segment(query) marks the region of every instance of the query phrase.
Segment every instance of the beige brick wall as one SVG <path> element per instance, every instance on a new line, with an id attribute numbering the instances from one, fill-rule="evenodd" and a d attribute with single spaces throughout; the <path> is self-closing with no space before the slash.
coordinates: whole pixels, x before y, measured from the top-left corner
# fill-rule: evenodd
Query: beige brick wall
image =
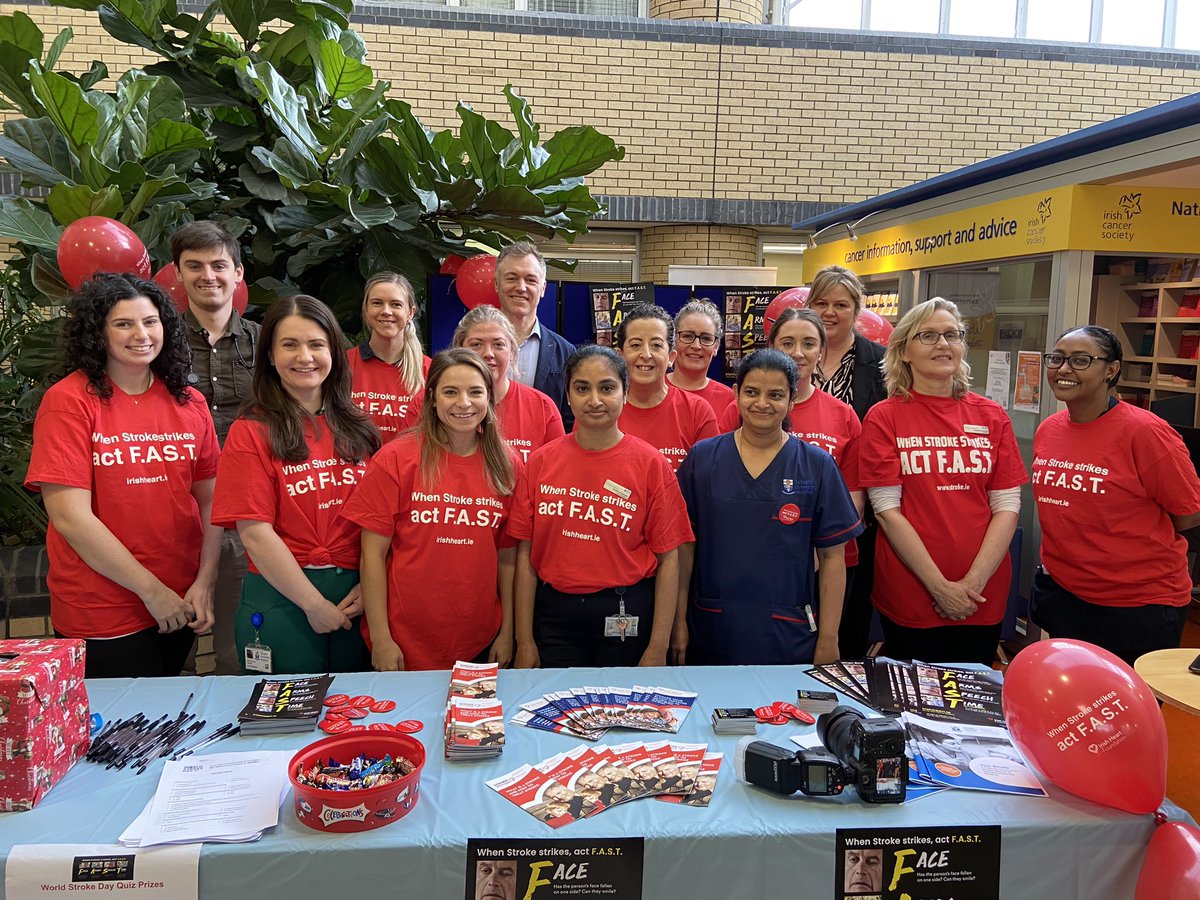
<path id="1" fill-rule="evenodd" d="M 654 18 L 730 22 L 740 24 L 763 24 L 765 20 L 764 2 L 751 0 L 649 0 L 648 9 L 650 16 Z"/>
<path id="2" fill-rule="evenodd" d="M 647 228 L 642 231 L 640 280 L 663 284 L 668 282 L 668 265 L 724 265 L 753 266 L 758 264 L 758 233 L 756 229 L 741 227 L 694 225 L 673 225 Z"/>
<path id="3" fill-rule="evenodd" d="M 375 75 L 393 82 L 393 94 L 408 100 L 427 126 L 458 127 L 455 104 L 461 98 L 486 115 L 509 120 L 501 88 L 509 81 L 532 102 L 544 139 L 568 124 L 591 123 L 627 147 L 627 157 L 592 178 L 593 189 L 604 194 L 849 203 L 1124 114 L 1200 90 L 1200 70 L 1083 64 L 1035 60 L 678 43 L 359 24 Z M 85 11 L 5 3 L 4 10 L 22 8 L 49 33 L 69 24 L 76 36 L 64 57 L 70 69 L 81 72 L 99 55 L 114 73 L 149 58 L 139 51 L 115 44 Z"/>

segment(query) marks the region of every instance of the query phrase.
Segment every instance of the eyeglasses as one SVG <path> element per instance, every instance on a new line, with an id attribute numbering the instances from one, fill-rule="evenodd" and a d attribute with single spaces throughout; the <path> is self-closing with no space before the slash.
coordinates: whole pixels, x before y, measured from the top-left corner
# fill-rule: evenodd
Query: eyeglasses
<path id="1" fill-rule="evenodd" d="M 678 332 L 676 336 L 679 342 L 685 344 L 689 345 L 699 341 L 702 347 L 708 348 L 714 346 L 717 342 L 717 336 L 706 333 L 684 332 Z"/>
<path id="2" fill-rule="evenodd" d="M 944 332 L 926 331 L 915 333 L 914 338 L 924 345 L 936 345 L 940 339 L 944 339 L 949 344 L 957 344 L 962 342 L 965 337 L 965 331 L 961 330 L 954 330 Z"/>
<path id="3" fill-rule="evenodd" d="M 1068 356 L 1054 352 L 1042 354 L 1044 365 L 1050 369 L 1060 369 L 1064 363 L 1069 364 L 1070 368 L 1077 371 L 1082 371 L 1087 369 L 1097 360 L 1105 362 L 1113 361 L 1113 357 L 1082 354 L 1075 354 Z"/>

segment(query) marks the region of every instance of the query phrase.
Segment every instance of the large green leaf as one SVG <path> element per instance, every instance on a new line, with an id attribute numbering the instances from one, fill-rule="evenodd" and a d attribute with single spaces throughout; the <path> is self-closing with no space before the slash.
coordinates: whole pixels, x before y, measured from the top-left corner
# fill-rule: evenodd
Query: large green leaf
<path id="1" fill-rule="evenodd" d="M 20 351 L 15 362 L 15 369 L 22 374 L 39 380 L 44 378 L 60 367 L 62 363 L 62 349 L 63 345 L 62 330 L 65 319 L 60 317 L 43 323 L 27 332 L 23 337 Z"/>
<path id="2" fill-rule="evenodd" d="M 74 180 L 72 159 L 65 139 L 49 117 L 10 120 L 4 123 L 4 137 L 0 139 L 0 156 L 6 160 L 11 168 L 22 173 L 23 180 L 45 187 Z"/>
<path id="3" fill-rule="evenodd" d="M 220 0 L 220 6 L 229 22 L 248 45 L 258 40 L 260 28 L 265 19 L 265 14 L 272 0 Z"/>
<path id="4" fill-rule="evenodd" d="M 23 53 L 26 60 L 41 60 L 43 45 L 43 33 L 25 12 L 18 10 L 11 15 L 0 15 L 0 42 L 11 44 Z"/>
<path id="5" fill-rule="evenodd" d="M 559 131 L 543 145 L 549 156 L 545 162 L 529 173 L 527 186 L 532 189 L 550 186 L 569 178 L 589 175 L 606 162 L 624 159 L 625 148 L 616 144 L 613 140 L 590 126 L 572 126 Z"/>
<path id="6" fill-rule="evenodd" d="M 320 43 L 318 59 L 318 85 L 327 99 L 340 100 L 370 85 L 373 79 L 373 73 L 367 65 L 347 56 L 341 45 L 335 40 L 325 40 Z"/>
<path id="7" fill-rule="evenodd" d="M 136 0 L 135 5 L 117 4 L 124 8 L 114 7 L 107 2 L 99 7 L 98 16 L 102 26 L 110 35 L 121 43 L 132 44 L 157 54 L 162 48 L 138 26 L 141 16 L 136 14 L 133 20 L 127 13 L 132 10 L 136 10 Z"/>
<path id="8" fill-rule="evenodd" d="M 97 140 L 99 129 L 97 110 L 88 103 L 83 91 L 78 85 L 53 72 L 42 72 L 32 69 L 30 73 L 30 83 L 37 98 L 67 141 L 72 151 L 79 156 Z"/>
<path id="9" fill-rule="evenodd" d="M 371 202 L 361 199 L 356 194 L 351 194 L 349 198 L 349 210 L 353 219 L 365 228 L 370 228 L 391 222 L 396 216 L 396 212 L 388 203 L 377 201 Z"/>
<path id="10" fill-rule="evenodd" d="M 173 152 L 184 149 L 204 149 L 210 147 L 212 142 L 202 130 L 189 123 L 160 119 L 151 128 L 145 151 L 145 157 L 153 157 L 163 153 Z"/>
<path id="11" fill-rule="evenodd" d="M 216 80 L 200 74 L 173 61 L 165 61 L 144 67 L 146 74 L 164 77 L 172 82 L 180 88 L 189 107 L 207 108 L 218 107 L 235 107 L 240 105 L 240 101 L 231 95 L 230 91 Z"/>
<path id="12" fill-rule="evenodd" d="M 274 68 L 266 63 L 251 64 L 247 58 L 238 61 L 239 69 L 261 93 L 264 103 L 263 109 L 296 149 L 302 153 L 316 165 L 321 143 L 317 138 L 307 118 L 307 106 L 297 93 L 294 87 L 282 79 Z"/>
<path id="13" fill-rule="evenodd" d="M 283 70 L 286 65 L 309 68 L 312 63 L 308 39 L 309 25 L 295 25 L 282 32 L 264 36 L 260 49 L 260 57 L 279 70 Z"/>
<path id="14" fill-rule="evenodd" d="M 466 103 L 460 102 L 456 108 L 462 123 L 460 130 L 460 137 L 467 154 L 469 167 L 477 179 L 486 184 L 497 182 L 500 166 L 499 149 L 493 145 L 487 126 L 487 120 L 476 112 Z"/>
<path id="15" fill-rule="evenodd" d="M 44 70 L 52 70 L 55 66 L 60 58 L 63 51 L 72 39 L 74 35 L 73 31 L 69 26 L 60 31 L 52 43 L 47 53 L 46 58 L 43 63 Z"/>
<path id="16" fill-rule="evenodd" d="M 426 188 L 433 178 L 448 178 L 450 174 L 441 155 L 432 146 L 430 133 L 413 114 L 410 105 L 400 100 L 390 99 L 385 102 L 385 108 L 393 120 L 391 129 L 405 155 L 412 161 L 408 168 Z"/>
<path id="17" fill-rule="evenodd" d="M 43 114 L 43 109 L 31 89 L 28 78 L 29 61 L 24 52 L 7 42 L 0 42 L 0 94 L 9 99 L 22 114 L 29 117 L 36 117 Z"/>
<path id="18" fill-rule="evenodd" d="M 542 216 L 545 212 L 545 205 L 542 199 L 523 186 L 509 185 L 496 187 L 488 191 L 477 200 L 476 207 L 479 211 L 485 212 L 508 213 L 523 216 Z"/>
<path id="19" fill-rule="evenodd" d="M 0 197 L 0 237 L 28 244 L 46 250 L 56 251 L 62 229 L 55 223 L 46 209 L 22 197 Z"/>
<path id="20" fill-rule="evenodd" d="M 367 146 L 381 136 L 387 129 L 391 118 L 385 114 L 380 116 L 373 121 L 365 123 L 353 131 L 347 144 L 345 150 L 331 168 L 330 175 L 333 180 L 342 180 L 346 176 L 347 167 L 357 160 Z M 389 191 L 379 192 L 389 195 L 397 192 Z"/>
<path id="21" fill-rule="evenodd" d="M 46 204 L 56 221 L 65 226 L 80 218 L 94 215 L 112 218 L 118 215 L 123 207 L 122 195 L 115 187 L 109 186 L 97 191 L 85 185 L 58 184 L 50 191 L 46 199 Z"/>
<path id="22" fill-rule="evenodd" d="M 248 191 L 255 196 L 270 201 L 282 201 L 287 197 L 288 191 L 273 174 L 258 173 L 250 163 L 244 163 L 239 166 L 239 176 Z"/>
<path id="23" fill-rule="evenodd" d="M 441 203 L 439 208 L 450 208 L 464 212 L 470 209 L 482 191 L 481 185 L 476 181 L 468 178 L 452 182 L 434 181 L 433 186 Z"/>
<path id="24" fill-rule="evenodd" d="M 320 174 L 315 161 L 297 150 L 294 144 L 286 138 L 279 138 L 271 150 L 260 147 L 256 147 L 251 150 L 251 156 L 277 173 L 290 187 L 298 188 L 320 180 Z"/>
<path id="25" fill-rule="evenodd" d="M 32 263 L 30 267 L 30 275 L 33 286 L 41 294 L 40 298 L 51 302 L 45 305 L 51 305 L 65 301 L 71 296 L 72 290 L 61 273 L 56 262 L 44 253 L 35 253 L 32 257 Z"/>
<path id="26" fill-rule="evenodd" d="M 102 61 L 94 60 L 87 71 L 77 76 L 69 75 L 67 76 L 78 83 L 83 90 L 88 90 L 108 77 L 108 70 L 106 65 Z"/>
<path id="27" fill-rule="evenodd" d="M 330 136 L 319 158 L 321 165 L 327 164 L 341 149 L 343 143 L 354 133 L 356 149 L 347 151 L 347 155 L 360 152 L 367 143 L 382 134 L 390 122 L 390 116 L 385 112 L 379 112 L 380 100 L 390 87 L 390 82 L 380 81 L 370 90 L 360 90 L 350 97 L 351 108 L 347 109 L 339 104 L 330 110 Z M 368 123 L 366 132 L 360 125 L 365 121 L 374 119 Z"/>

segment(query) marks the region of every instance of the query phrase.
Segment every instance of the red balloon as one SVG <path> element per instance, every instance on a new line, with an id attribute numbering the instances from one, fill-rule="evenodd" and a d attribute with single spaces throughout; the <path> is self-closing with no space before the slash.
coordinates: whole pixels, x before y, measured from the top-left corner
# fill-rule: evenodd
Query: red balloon
<path id="1" fill-rule="evenodd" d="M 460 255 L 450 254 L 445 258 L 440 267 L 439 274 L 447 274 L 456 275 L 466 259 Z"/>
<path id="2" fill-rule="evenodd" d="M 858 333 L 870 340 L 880 344 L 886 346 L 894 329 L 892 324 L 872 310 L 865 308 L 860 310 L 854 326 Z"/>
<path id="3" fill-rule="evenodd" d="M 171 299 L 181 314 L 188 309 L 188 297 L 178 275 L 177 269 L 173 263 L 169 263 L 154 274 L 153 280 L 158 284 Z"/>
<path id="4" fill-rule="evenodd" d="M 89 216 L 77 220 L 65 228 L 58 245 L 57 256 L 60 269 L 66 281 L 74 290 L 98 272 L 130 273 L 145 278 L 150 278 L 152 270 L 148 253 L 143 243 L 133 231 L 118 221 L 103 216 Z"/>
<path id="5" fill-rule="evenodd" d="M 809 287 L 796 287 L 784 291 L 776 296 L 768 305 L 763 315 L 763 336 L 764 340 L 769 336 L 770 331 L 778 317 L 788 308 L 802 308 L 806 305 L 806 301 L 809 293 Z"/>
<path id="6" fill-rule="evenodd" d="M 1200 829 L 1184 823 L 1168 823 L 1156 828 L 1150 841 L 1136 887 L 1135 900 L 1193 900 L 1200 895 Z"/>
<path id="7" fill-rule="evenodd" d="M 460 267 L 455 277 L 455 287 L 460 300 L 469 310 L 483 304 L 488 304 L 499 307 L 499 300 L 495 285 L 496 257 L 485 253 L 473 256 L 465 260 Z"/>
<path id="8" fill-rule="evenodd" d="M 1166 795 L 1167 735 L 1162 715 L 1152 691 L 1127 663 L 1102 648 L 1078 640 L 1052 639 L 1034 644 L 1017 654 L 1005 676 L 1001 703 L 1010 733 L 1022 753 L 1054 784 L 1085 799 L 1134 813 L 1154 812 Z"/>
<path id="9" fill-rule="evenodd" d="M 184 287 L 178 276 L 178 271 L 173 263 L 168 263 L 155 274 L 153 279 L 168 295 L 182 314 L 187 310 L 189 301 Z M 237 284 L 232 299 L 234 308 L 240 313 L 244 313 L 248 305 L 248 289 L 244 279 Z"/>

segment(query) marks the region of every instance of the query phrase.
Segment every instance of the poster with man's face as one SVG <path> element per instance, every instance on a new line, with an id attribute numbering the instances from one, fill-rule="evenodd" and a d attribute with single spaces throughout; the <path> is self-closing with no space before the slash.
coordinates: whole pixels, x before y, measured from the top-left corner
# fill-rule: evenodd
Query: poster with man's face
<path id="1" fill-rule="evenodd" d="M 836 900 L 987 900 L 999 900 L 1001 826 L 950 826 L 909 828 L 838 829 L 836 833 L 835 894 Z"/>
<path id="2" fill-rule="evenodd" d="M 642 900 L 644 838 L 572 839 L 473 839 L 468 839 L 467 850 L 465 900 L 544 900 L 592 898 Z"/>

